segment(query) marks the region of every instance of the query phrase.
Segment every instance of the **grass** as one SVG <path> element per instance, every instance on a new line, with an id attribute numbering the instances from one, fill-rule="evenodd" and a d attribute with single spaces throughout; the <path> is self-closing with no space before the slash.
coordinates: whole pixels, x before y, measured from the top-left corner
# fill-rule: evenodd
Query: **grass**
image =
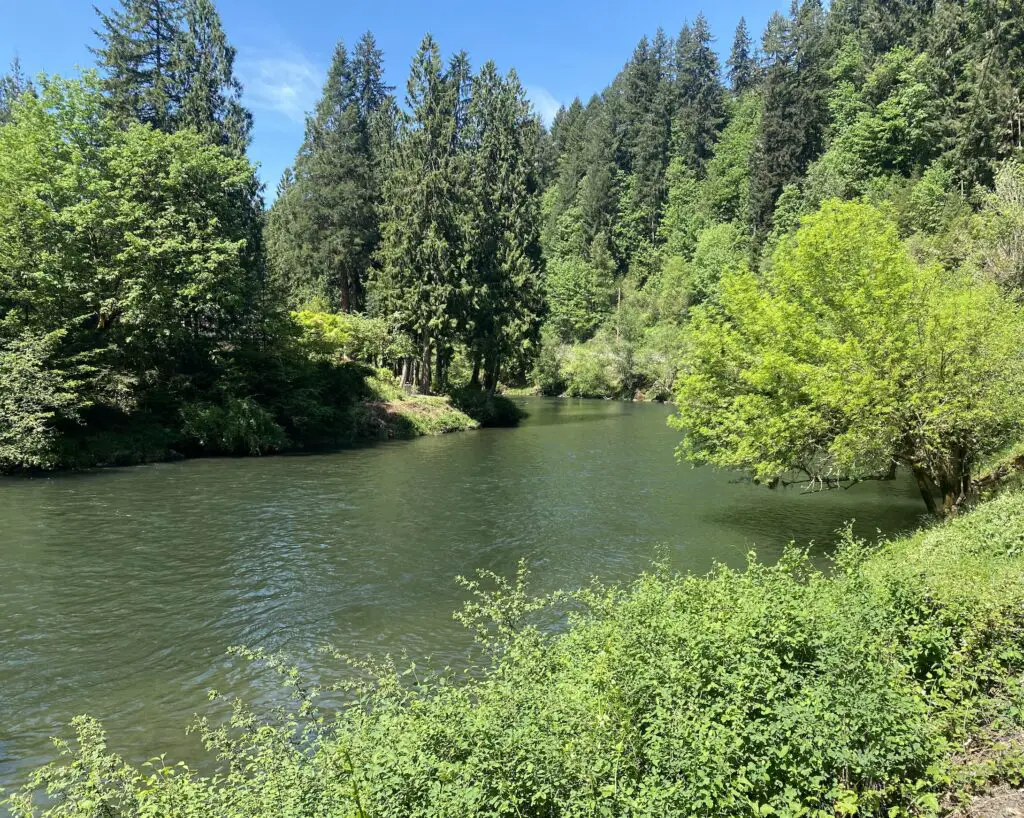
<path id="1" fill-rule="evenodd" d="M 356 420 L 357 436 L 364 439 L 407 439 L 420 436 L 435 435 L 478 428 L 480 424 L 467 414 L 456 407 L 448 397 L 407 394 L 389 377 L 384 373 L 366 379 L 372 397 L 356 409 Z"/>
<path id="2" fill-rule="evenodd" d="M 904 538 L 872 545 L 845 537 L 830 572 L 817 571 L 801 551 L 792 548 L 776 566 L 752 561 L 743 572 L 721 567 L 705 577 L 677 574 L 659 565 L 630 584 L 587 588 L 538 600 L 529 595 L 525 571 L 511 581 L 486 574 L 467 584 L 470 601 L 458 617 L 476 633 L 479 647 L 469 672 L 342 663 L 340 688 L 322 692 L 280 658 L 242 649 L 236 653 L 278 677 L 295 695 L 291 711 L 257 712 L 235 703 L 228 724 L 199 723 L 200 734 L 225 766 L 214 779 L 160 763 L 140 770 L 110 754 L 95 721 L 79 719 L 76 741 L 7 806 L 14 817 L 84 818 L 107 813 L 125 816 L 380 816 L 533 816 L 739 816 L 793 818 L 936 816 L 993 782 L 1019 783 L 1024 775 L 1024 749 L 1020 742 L 1024 696 L 1024 495 L 1009 491 L 961 518 Z M 32 805 L 33 793 L 47 789 L 52 800 Z M 319 677 L 331 678 L 326 661 Z"/>

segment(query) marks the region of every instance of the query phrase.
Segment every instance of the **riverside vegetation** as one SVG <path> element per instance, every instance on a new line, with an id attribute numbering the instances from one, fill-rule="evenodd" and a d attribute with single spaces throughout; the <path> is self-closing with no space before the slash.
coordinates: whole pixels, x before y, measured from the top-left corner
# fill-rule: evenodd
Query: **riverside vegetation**
<path id="1" fill-rule="evenodd" d="M 1021 291 L 1024 286 L 1024 17 L 1013 0 L 797 1 L 770 19 L 757 50 L 741 19 L 723 77 L 705 18 L 642 42 L 605 91 L 561 110 L 548 132 L 533 113 L 517 76 L 486 63 L 475 73 L 463 51 L 446 61 L 429 35 L 413 59 L 403 106 L 383 80 L 382 55 L 368 33 L 351 53 L 340 43 L 304 140 L 269 210 L 244 152 L 251 124 L 211 0 L 127 0 L 101 20 L 97 73 L 27 82 L 16 68 L 0 83 L 0 468 L 43 469 L 180 453 L 257 453 L 386 433 L 394 407 L 404 404 L 409 432 L 514 419 L 497 397 L 500 383 L 577 396 L 676 398 L 682 458 L 746 472 L 759 482 L 831 488 L 912 472 L 927 511 L 948 521 L 912 537 L 876 545 L 846 541 L 827 575 L 794 550 L 778 564 L 692 577 L 657 569 L 633 583 L 532 600 L 523 584 L 488 576 L 461 617 L 480 634 L 480 656 L 468 673 L 423 673 L 357 664 L 338 690 L 305 683 L 281 658 L 239 651 L 281 675 L 297 696 L 293 712 L 257 713 L 236 702 L 227 721 L 197 726 L 221 767 L 213 778 L 159 761 L 139 770 L 107 752 L 99 725 L 81 718 L 76 742 L 6 805 L 16 816 L 345 815 L 933 815 L 982 782 L 1021 783 L 1022 496 L 1011 492 L 966 512 L 1016 458 L 1024 427 Z"/>
<path id="2" fill-rule="evenodd" d="M 515 407 L 499 398 L 500 385 L 575 396 L 674 399 L 687 459 L 743 470 L 771 486 L 799 478 L 820 489 L 911 471 L 930 513 L 951 516 L 975 499 L 978 464 L 1024 437 L 1018 338 L 1024 280 L 1023 19 L 1011 0 L 906 2 L 800 0 L 768 21 L 758 48 L 741 19 L 723 72 L 705 17 L 642 41 L 605 91 L 561 109 L 548 130 L 534 114 L 517 75 L 486 62 L 475 72 L 465 51 L 446 59 L 428 34 L 412 59 L 403 105 L 384 79 L 383 55 L 369 32 L 350 49 L 339 42 L 300 147 L 268 209 L 246 152 L 251 124 L 233 68 L 234 56 L 211 0 L 121 0 L 100 18 L 96 71 L 75 79 L 26 79 L 16 64 L 0 85 L 0 468 L 9 471 L 146 460 L 173 452 L 250 454 L 333 445 L 363 437 L 515 423 Z"/>
<path id="3" fill-rule="evenodd" d="M 314 684 L 279 657 L 241 649 L 235 653 L 278 677 L 294 694 L 294 707 L 264 713 L 225 698 L 225 716 L 195 725 L 221 770 L 209 777 L 162 759 L 135 768 L 107 750 L 100 725 L 86 717 L 76 721 L 76 737 L 6 805 L 15 817 L 90 818 L 97 816 L 413 816 L 748 815 L 753 816 L 936 815 L 987 782 L 1024 780 L 1021 674 L 1024 670 L 1024 496 L 1007 492 L 963 517 L 906 538 L 872 545 L 846 537 L 825 574 L 795 547 L 773 567 L 752 561 L 745 571 L 721 568 L 704 577 L 678 575 L 658 566 L 633 583 L 532 598 L 523 573 L 511 581 L 487 575 L 466 584 L 473 598 L 459 616 L 479 637 L 475 662 L 465 673 L 338 662 L 338 686 L 324 669 Z"/>

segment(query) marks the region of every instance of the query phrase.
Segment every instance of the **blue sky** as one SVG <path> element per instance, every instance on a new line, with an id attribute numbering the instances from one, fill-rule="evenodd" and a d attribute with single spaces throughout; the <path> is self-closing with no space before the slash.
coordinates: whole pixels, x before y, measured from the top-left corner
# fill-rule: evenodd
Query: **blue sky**
<path id="1" fill-rule="evenodd" d="M 560 105 L 601 90 L 624 64 L 641 35 L 652 35 L 659 25 L 672 34 L 703 10 L 711 25 L 719 51 L 728 52 L 736 22 L 742 14 L 756 38 L 780 0 L 740 0 L 736 3 L 693 0 L 594 0 L 587 1 L 543 0 L 450 0 L 444 3 L 419 0 L 219 0 L 218 4 L 229 39 L 238 50 L 236 70 L 246 87 L 246 101 L 256 118 L 251 153 L 271 196 L 283 169 L 290 164 L 302 137 L 304 114 L 316 102 L 336 40 L 352 44 L 369 28 L 384 51 L 387 80 L 403 92 L 408 65 L 424 32 L 431 32 L 447 53 L 465 48 L 475 66 L 493 58 L 502 71 L 515 66 L 539 113 L 548 121 Z M 90 0 L 0 0 L 0 65 L 17 54 L 27 72 L 75 73 L 76 67 L 93 63 L 87 46 L 95 42 L 96 17 Z M 96 5 L 108 9 L 117 0 L 96 0 Z"/>

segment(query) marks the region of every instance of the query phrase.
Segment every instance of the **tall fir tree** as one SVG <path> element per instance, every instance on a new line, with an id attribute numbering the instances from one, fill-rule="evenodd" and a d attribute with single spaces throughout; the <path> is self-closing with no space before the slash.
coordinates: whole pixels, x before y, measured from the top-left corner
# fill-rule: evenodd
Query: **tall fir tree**
<path id="1" fill-rule="evenodd" d="M 757 68 L 755 58 L 752 52 L 753 42 L 748 32 L 745 18 L 741 17 L 735 31 L 733 43 L 727 64 L 730 87 L 735 94 L 739 94 L 745 91 L 757 80 Z"/>
<path id="2" fill-rule="evenodd" d="M 764 35 L 762 48 L 766 63 L 764 84 L 764 106 L 759 137 L 751 159 L 750 203 L 750 225 L 756 235 L 763 238 L 770 227 L 776 200 L 786 185 L 797 182 L 822 150 L 828 118 L 827 94 L 830 80 L 827 70 L 827 53 L 823 10 L 820 0 L 794 0 L 789 19 L 776 14 L 770 19 Z"/>
<path id="3" fill-rule="evenodd" d="M 118 123 L 142 122 L 169 133 L 186 127 L 202 134 L 212 143 L 226 147 L 241 156 L 248 146 L 252 124 L 251 115 L 241 102 L 242 87 L 234 72 L 235 50 L 228 42 L 213 0 L 119 0 L 119 8 L 108 14 L 97 9 L 101 22 L 99 47 L 93 48 L 102 74 L 107 108 Z"/>
<path id="4" fill-rule="evenodd" d="M 658 225 L 666 193 L 665 174 L 669 159 L 672 113 L 667 60 L 668 44 L 663 31 L 659 31 L 653 44 L 643 37 L 623 75 L 623 125 L 626 136 L 624 171 L 628 174 L 619 208 L 619 218 L 625 222 L 622 233 L 629 237 L 622 242 L 622 252 L 628 257 L 634 256 L 642 245 L 653 243 L 657 237 Z"/>
<path id="5" fill-rule="evenodd" d="M 712 154 L 714 142 L 725 120 L 724 97 L 718 58 L 712 46 L 713 40 L 706 18 L 701 14 L 696 19 L 693 26 L 684 26 L 677 41 L 676 72 L 678 111 L 675 122 L 674 154 L 685 158 L 699 177 Z"/>
<path id="6" fill-rule="evenodd" d="M 13 105 L 22 94 L 34 91 L 34 84 L 24 75 L 19 58 L 15 56 L 12 60 L 9 71 L 0 76 L 0 127 L 11 120 Z"/>
<path id="7" fill-rule="evenodd" d="M 119 0 L 120 7 L 108 14 L 97 9 L 102 26 L 96 33 L 102 43 L 93 49 L 104 77 L 103 83 L 107 104 L 115 119 L 124 123 L 135 121 L 150 124 L 161 130 L 171 131 L 181 96 L 175 76 L 175 62 L 181 50 L 185 11 L 184 0 Z"/>
<path id="8" fill-rule="evenodd" d="M 470 259 L 464 335 L 473 363 L 472 383 L 476 385 L 482 367 L 484 386 L 492 395 L 505 366 L 522 366 L 534 356 L 539 336 L 539 316 L 542 308 L 539 272 L 539 216 L 536 171 L 541 126 L 531 109 L 516 73 L 501 78 L 493 62 L 487 62 L 473 80 L 468 126 L 470 158 Z"/>
<path id="9" fill-rule="evenodd" d="M 341 42 L 336 47 L 321 99 L 307 122 L 306 135 L 292 171 L 286 176 L 268 223 L 272 264 L 292 303 L 297 306 L 311 299 L 326 301 L 331 308 L 347 312 L 364 309 L 368 274 L 379 237 L 380 174 L 375 150 L 377 119 L 389 96 L 382 79 L 382 56 L 371 35 L 365 35 L 352 56 Z"/>
<path id="10" fill-rule="evenodd" d="M 228 43 L 217 11 L 212 0 L 186 0 L 183 33 L 178 41 L 173 61 L 174 81 L 180 101 L 174 120 L 175 127 L 191 128 L 204 134 L 215 144 L 227 146 L 238 154 L 244 154 L 250 140 L 252 117 L 241 101 L 242 87 L 234 72 L 235 49 Z"/>
<path id="11" fill-rule="evenodd" d="M 463 312 L 461 299 L 466 263 L 465 230 L 465 163 L 460 123 L 464 123 L 468 64 L 464 56 L 456 57 L 446 71 L 437 42 L 427 34 L 413 60 L 407 87 L 405 113 L 395 148 L 394 164 L 385 187 L 379 265 L 372 282 L 374 308 L 411 335 L 418 347 L 416 380 L 422 392 L 430 391 L 436 374 L 439 385 L 444 383 L 445 368 Z M 434 355 L 441 364 L 435 368 Z"/>

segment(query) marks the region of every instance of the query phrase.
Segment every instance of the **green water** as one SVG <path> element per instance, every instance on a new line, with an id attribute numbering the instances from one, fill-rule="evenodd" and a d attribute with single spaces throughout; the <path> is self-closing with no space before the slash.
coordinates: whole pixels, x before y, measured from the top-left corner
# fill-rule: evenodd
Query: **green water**
<path id="1" fill-rule="evenodd" d="M 52 755 L 47 736 L 68 734 L 66 722 L 86 711 L 106 723 L 112 748 L 139 762 L 165 750 L 172 758 L 198 759 L 197 740 L 183 733 L 193 713 L 204 710 L 208 688 L 227 688 L 262 701 L 279 694 L 223 655 L 231 644 L 261 646 L 308 658 L 326 643 L 355 655 L 402 655 L 441 664 L 459 663 L 470 641 L 450 616 L 465 597 L 453 578 L 482 567 L 510 574 L 521 557 L 534 568 L 538 590 L 579 586 L 595 575 L 610 580 L 631 577 L 648 565 L 662 544 L 676 565 L 703 573 L 717 560 L 739 565 L 751 547 L 770 560 L 793 537 L 827 551 L 840 524 L 854 517 L 862 534 L 900 531 L 916 524 L 923 505 L 911 484 L 899 481 L 810 496 L 757 488 L 725 474 L 679 466 L 672 455 L 677 434 L 666 427 L 667 407 L 610 402 L 527 399 L 530 418 L 516 430 L 486 430 L 314 456 L 204 460 L 27 480 L 0 480 L 0 784 L 20 781 L 27 768 Z"/>

